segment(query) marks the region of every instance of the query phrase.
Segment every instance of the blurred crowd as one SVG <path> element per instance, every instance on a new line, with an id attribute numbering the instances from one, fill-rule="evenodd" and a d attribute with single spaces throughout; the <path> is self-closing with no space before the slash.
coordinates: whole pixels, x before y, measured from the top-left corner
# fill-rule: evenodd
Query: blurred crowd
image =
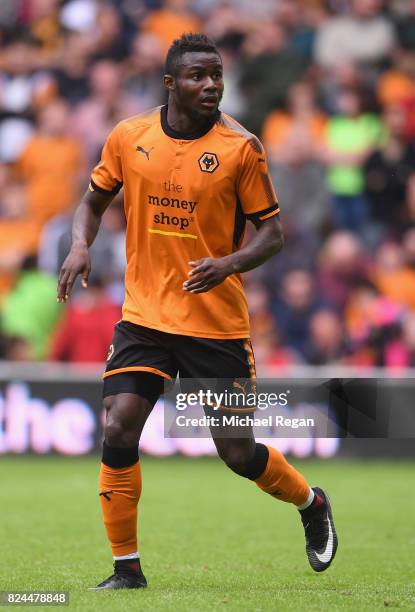
<path id="1" fill-rule="evenodd" d="M 77 288 L 68 306 L 55 303 L 57 273 L 69 248 L 72 211 L 88 184 L 90 168 L 98 161 L 103 141 L 117 121 L 167 101 L 162 82 L 165 53 L 173 39 L 188 31 L 203 31 L 215 40 L 222 55 L 225 72 L 225 92 L 221 107 L 262 139 L 268 153 L 270 169 L 279 194 L 286 239 L 282 253 L 245 277 L 252 319 L 252 338 L 259 366 L 281 367 L 299 364 L 404 367 L 415 366 L 415 0 L 178 0 L 2 0 L 0 7 L 0 360 L 104 361 L 115 321 L 120 318 L 123 290 L 125 220 L 121 192 L 104 215 L 102 228 L 92 249 L 93 270 L 88 291 Z"/>

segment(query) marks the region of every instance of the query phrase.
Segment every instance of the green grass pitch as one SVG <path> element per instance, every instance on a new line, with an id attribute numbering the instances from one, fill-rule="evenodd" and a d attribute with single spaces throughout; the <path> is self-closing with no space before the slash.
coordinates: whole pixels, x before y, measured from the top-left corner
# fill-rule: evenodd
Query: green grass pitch
<path id="1" fill-rule="evenodd" d="M 308 565 L 304 551 L 303 531 L 295 509 L 264 494 L 253 484 L 234 475 L 216 459 L 142 458 L 143 494 L 140 506 L 140 544 L 143 566 L 150 587 L 144 591 L 88 592 L 87 588 L 106 578 L 111 572 L 111 558 L 101 522 L 96 486 L 98 458 L 2 457 L 0 461 L 1 484 L 0 493 L 0 590 L 64 590 L 70 593 L 69 609 L 88 612 L 97 610 L 112 611 L 135 609 L 155 612 L 167 610 L 194 611 L 230 610 L 247 611 L 278 610 L 369 611 L 390 608 L 415 610 L 414 563 L 415 533 L 414 463 L 315 461 L 295 463 L 312 483 L 327 488 L 331 496 L 340 540 L 338 555 L 332 567 L 324 574 L 315 574 Z M 38 610 L 55 609 L 37 606 Z"/>

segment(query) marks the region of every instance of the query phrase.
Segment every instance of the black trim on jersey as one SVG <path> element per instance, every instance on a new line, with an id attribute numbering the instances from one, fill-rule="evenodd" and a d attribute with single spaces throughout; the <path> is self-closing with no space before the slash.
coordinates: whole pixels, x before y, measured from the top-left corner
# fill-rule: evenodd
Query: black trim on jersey
<path id="1" fill-rule="evenodd" d="M 123 183 L 121 182 L 117 182 L 116 186 L 111 190 L 107 190 L 97 185 L 91 178 L 90 181 L 93 190 L 103 194 L 104 195 L 115 195 L 119 192 L 123 185 Z"/>
<path id="2" fill-rule="evenodd" d="M 217 121 L 221 118 L 221 112 L 218 110 L 213 117 L 213 118 L 201 123 L 200 127 L 196 130 L 190 134 L 188 133 L 177 131 L 170 127 L 167 120 L 167 114 L 168 106 L 167 104 L 161 107 L 160 115 L 161 125 L 163 130 L 166 135 L 172 138 L 183 140 L 194 140 L 200 138 L 209 132 Z"/>
<path id="3" fill-rule="evenodd" d="M 238 197 L 237 200 L 235 211 L 234 229 L 233 238 L 233 243 L 235 247 L 239 248 L 241 239 L 242 239 L 245 230 L 246 224 L 246 217 L 243 211 L 241 203 Z"/>
<path id="4" fill-rule="evenodd" d="M 280 204 L 276 203 L 274 205 L 255 213 L 247 214 L 246 216 L 249 220 L 254 221 L 259 221 L 260 223 L 261 219 L 260 218 L 274 211 L 279 209 L 279 205 Z"/>

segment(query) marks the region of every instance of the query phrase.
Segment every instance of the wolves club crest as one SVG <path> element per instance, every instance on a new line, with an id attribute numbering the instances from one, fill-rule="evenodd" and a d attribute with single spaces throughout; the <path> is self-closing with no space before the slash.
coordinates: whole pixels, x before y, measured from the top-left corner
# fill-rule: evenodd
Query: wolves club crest
<path id="1" fill-rule="evenodd" d="M 202 172 L 213 173 L 220 165 L 217 157 L 215 153 L 206 152 L 198 159 L 199 166 Z"/>

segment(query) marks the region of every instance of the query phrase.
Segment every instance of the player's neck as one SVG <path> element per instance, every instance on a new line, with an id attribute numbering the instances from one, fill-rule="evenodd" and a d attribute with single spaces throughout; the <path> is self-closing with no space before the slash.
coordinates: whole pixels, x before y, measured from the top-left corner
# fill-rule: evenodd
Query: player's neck
<path id="1" fill-rule="evenodd" d="M 194 116 L 190 116 L 179 108 L 174 101 L 169 101 L 167 108 L 167 112 L 165 116 L 168 127 L 171 131 L 184 136 L 187 138 L 198 138 L 205 133 L 210 130 L 218 118 L 217 114 L 209 118 Z"/>

